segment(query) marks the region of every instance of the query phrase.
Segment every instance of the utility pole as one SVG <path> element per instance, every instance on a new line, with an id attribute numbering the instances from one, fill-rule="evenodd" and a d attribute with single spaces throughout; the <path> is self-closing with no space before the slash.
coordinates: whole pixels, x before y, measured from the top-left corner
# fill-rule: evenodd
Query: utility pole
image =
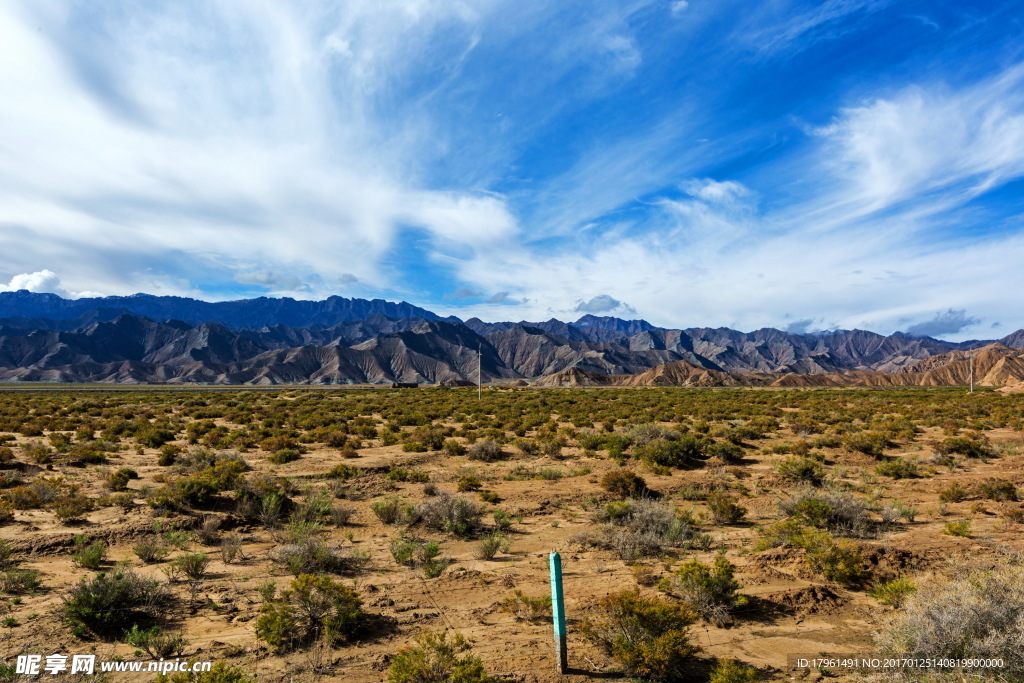
<path id="1" fill-rule="evenodd" d="M 481 348 L 478 343 L 478 400 L 482 399 L 482 385 L 481 362 Z"/>
<path id="2" fill-rule="evenodd" d="M 974 370 L 973 363 L 974 353 L 972 352 L 969 357 L 970 363 L 970 393 L 973 393 L 974 389 Z"/>

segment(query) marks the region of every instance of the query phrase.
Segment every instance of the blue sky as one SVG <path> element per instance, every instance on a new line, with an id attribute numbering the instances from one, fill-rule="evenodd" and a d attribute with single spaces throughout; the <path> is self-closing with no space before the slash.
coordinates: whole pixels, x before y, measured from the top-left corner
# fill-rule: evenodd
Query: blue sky
<path id="1" fill-rule="evenodd" d="M 1000 337 L 1024 325 L 1024 2 L 695 1 L 571 2 L 385 0 L 299 3 L 246 0 L 151 2 L 10 1 L 0 5 L 0 285 L 73 295 L 146 292 L 223 299 L 265 295 L 320 299 L 332 294 L 406 300 L 445 314 L 496 320 L 574 319 L 585 313 L 637 317 L 670 327 L 905 330 L 955 339 Z"/>

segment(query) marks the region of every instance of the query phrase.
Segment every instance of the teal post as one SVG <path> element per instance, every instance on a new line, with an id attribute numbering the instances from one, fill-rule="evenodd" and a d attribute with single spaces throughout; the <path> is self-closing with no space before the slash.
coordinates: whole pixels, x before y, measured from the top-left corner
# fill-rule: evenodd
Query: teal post
<path id="1" fill-rule="evenodd" d="M 557 667 L 562 675 L 567 673 L 566 627 L 563 592 L 561 559 L 558 552 L 552 552 L 550 556 L 550 571 L 554 637 Z"/>

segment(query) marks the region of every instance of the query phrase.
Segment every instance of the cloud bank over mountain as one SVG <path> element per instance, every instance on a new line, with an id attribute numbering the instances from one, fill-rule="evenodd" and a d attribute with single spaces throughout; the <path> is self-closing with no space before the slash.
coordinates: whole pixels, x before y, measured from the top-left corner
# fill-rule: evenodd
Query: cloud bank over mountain
<path id="1" fill-rule="evenodd" d="M 606 3 L 406 0 L 373 3 L 115 2 L 44 3 L 14 0 L 0 8 L 0 284 L 67 295 L 153 293 L 221 300 L 265 294 L 319 300 L 331 295 L 409 299 L 464 318 L 537 320 L 583 312 L 638 315 L 664 326 L 786 327 L 787 314 L 814 327 L 942 330 L 955 337 L 981 336 L 993 323 L 1021 327 L 1024 248 L 1024 77 L 1012 4 L 939 2 L 913 6 L 873 1 L 748 3 L 621 0 Z"/>

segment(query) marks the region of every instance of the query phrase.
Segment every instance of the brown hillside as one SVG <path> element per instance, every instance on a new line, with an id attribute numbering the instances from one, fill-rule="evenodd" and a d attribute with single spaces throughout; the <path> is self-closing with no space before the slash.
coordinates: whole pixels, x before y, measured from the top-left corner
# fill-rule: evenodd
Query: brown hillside
<path id="1" fill-rule="evenodd" d="M 604 386 L 612 384 L 612 376 L 601 374 L 593 371 L 583 370 L 575 367 L 571 367 L 561 371 L 541 377 L 533 382 L 532 386 L 547 387 L 599 386 Z"/>
<path id="2" fill-rule="evenodd" d="M 730 373 L 702 368 L 685 361 L 676 361 L 657 366 L 640 374 L 626 377 L 619 383 L 624 386 L 648 387 L 659 386 L 697 386 L 701 387 L 746 386 L 756 383 L 757 374 L 748 374 Z"/>

